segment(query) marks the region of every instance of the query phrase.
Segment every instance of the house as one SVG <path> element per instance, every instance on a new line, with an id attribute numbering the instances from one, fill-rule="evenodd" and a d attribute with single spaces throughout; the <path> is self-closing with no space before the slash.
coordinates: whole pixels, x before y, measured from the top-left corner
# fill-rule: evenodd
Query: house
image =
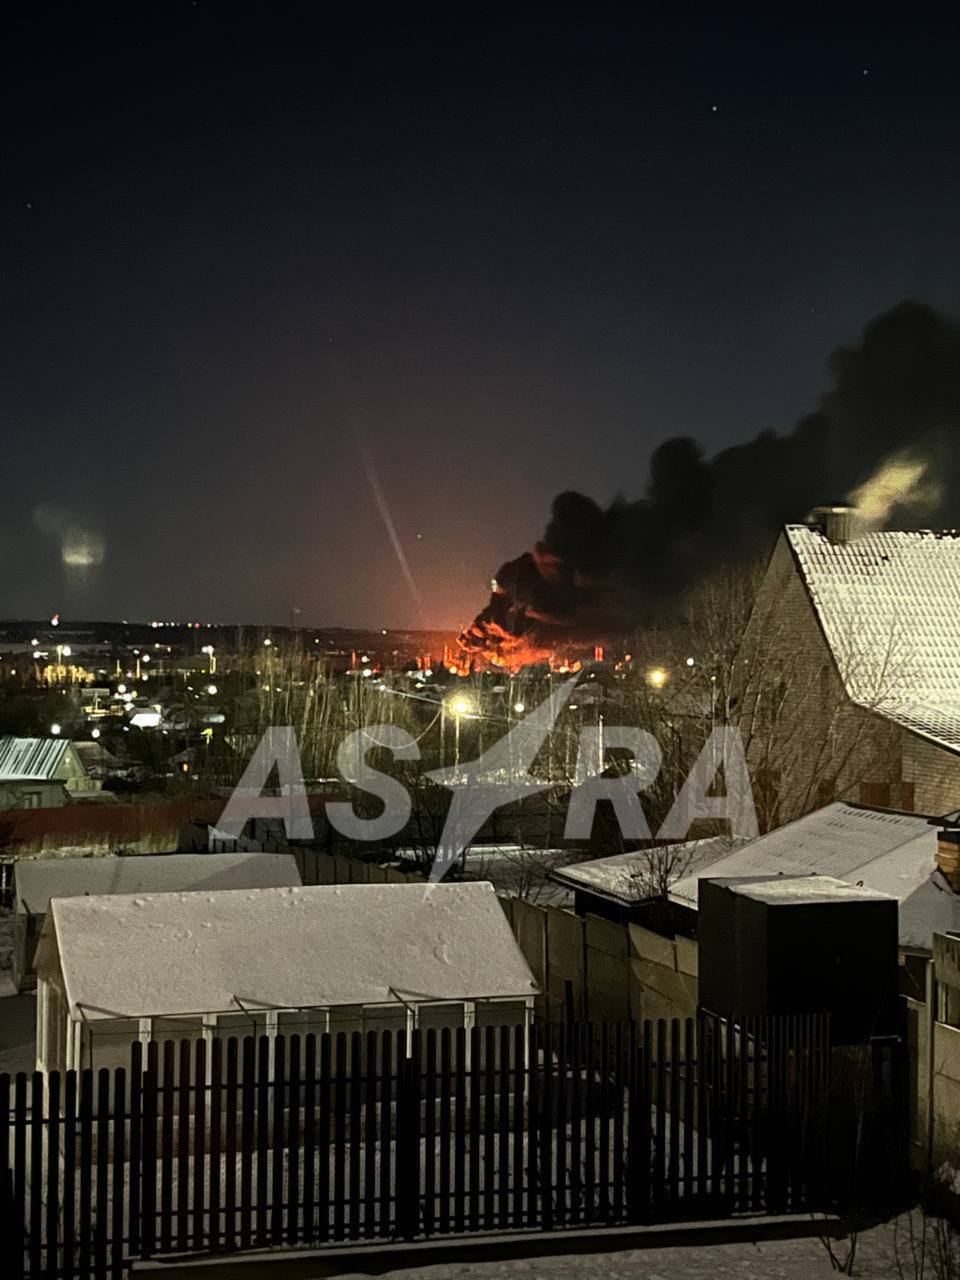
<path id="1" fill-rule="evenodd" d="M 293 856 L 275 853 L 173 854 L 18 860 L 14 867 L 15 926 L 12 975 L 20 991 L 35 986 L 33 967 L 35 949 L 42 931 L 51 898 L 216 889 L 234 889 L 294 886 L 302 882 Z"/>
<path id="2" fill-rule="evenodd" d="M 768 827 L 836 799 L 928 813 L 943 813 L 956 807 L 960 797 L 960 538 L 958 531 L 865 531 L 851 507 L 818 508 L 807 525 L 787 525 L 780 535 L 760 587 L 741 649 L 745 682 L 738 711 L 763 822 Z"/>
<path id="3" fill-rule="evenodd" d="M 99 792 L 100 781 L 89 776 L 81 757 L 70 739 L 57 736 L 45 738 L 23 738 L 4 736 L 0 738 L 0 809 L 19 809 L 59 807 L 74 798 Z"/>
<path id="4" fill-rule="evenodd" d="M 131 1041 L 226 1038 L 249 1035 L 502 1025 L 528 1022 L 538 989 L 492 887 L 482 883 L 432 885 L 346 885 L 64 898 L 52 898 L 36 956 L 38 987 L 38 1070 L 109 1066 L 128 1062 Z"/>

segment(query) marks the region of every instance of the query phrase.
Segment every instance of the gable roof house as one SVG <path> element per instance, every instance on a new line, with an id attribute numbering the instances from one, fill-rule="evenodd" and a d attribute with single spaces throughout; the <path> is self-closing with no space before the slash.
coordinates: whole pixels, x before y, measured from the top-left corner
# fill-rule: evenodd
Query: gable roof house
<path id="1" fill-rule="evenodd" d="M 432 885 L 342 885 L 52 899 L 37 954 L 38 998 L 38 1070 L 127 1064 L 132 1041 L 334 1032 L 526 1023 L 538 989 L 491 885 L 482 883 Z"/>
<path id="2" fill-rule="evenodd" d="M 7 735 L 0 737 L 0 809 L 60 807 L 76 796 L 100 792 L 100 781 L 89 776 L 83 761 L 70 739 L 57 736 L 42 738 L 20 738 Z"/>
<path id="3" fill-rule="evenodd" d="M 780 535 L 760 587 L 741 649 L 743 674 L 739 718 L 751 768 L 762 829 L 768 829 L 835 799 L 927 813 L 945 813 L 960 804 L 960 534 L 954 531 L 860 531 L 855 511 L 847 506 L 817 508 L 807 525 L 787 525 Z"/>
<path id="4" fill-rule="evenodd" d="M 292 854 L 264 853 L 195 854 L 172 853 L 159 855 L 113 856 L 47 859 L 22 859 L 15 864 L 14 879 L 15 923 L 14 927 L 13 978 L 20 991 L 34 987 L 33 958 L 52 898 L 174 891 L 276 887 L 301 885 L 301 878 Z"/>

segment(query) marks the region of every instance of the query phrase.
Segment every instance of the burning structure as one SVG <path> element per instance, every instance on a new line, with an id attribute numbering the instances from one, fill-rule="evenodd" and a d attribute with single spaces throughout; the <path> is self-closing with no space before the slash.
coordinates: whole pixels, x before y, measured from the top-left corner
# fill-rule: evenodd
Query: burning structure
<path id="1" fill-rule="evenodd" d="M 619 498 L 605 509 L 583 494 L 567 491 L 556 498 L 544 536 L 533 548 L 498 569 L 489 602 L 460 636 L 463 659 L 514 669 L 531 662 L 580 660 L 599 641 L 633 632 L 639 625 L 674 611 L 687 591 L 719 565 L 748 561 L 767 552 L 779 529 L 813 507 L 826 494 L 848 495 L 875 529 L 890 521 L 907 530 L 926 522 L 953 523 L 960 519 L 960 456 L 953 442 L 960 425 L 960 327 L 919 303 L 904 303 L 869 324 L 859 346 L 836 350 L 827 365 L 834 382 L 817 409 L 785 436 L 767 430 L 746 445 L 730 447 L 709 460 L 695 441 L 683 436 L 665 441 L 653 452 L 645 497 L 632 502 Z"/>

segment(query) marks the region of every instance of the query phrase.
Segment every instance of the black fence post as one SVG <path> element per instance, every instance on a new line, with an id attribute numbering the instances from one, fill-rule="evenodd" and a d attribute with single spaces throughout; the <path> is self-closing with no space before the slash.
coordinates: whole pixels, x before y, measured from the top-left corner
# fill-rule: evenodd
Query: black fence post
<path id="1" fill-rule="evenodd" d="M 411 1240 L 418 1235 L 420 1227 L 419 1167 L 420 1111 L 417 1032 L 413 1032 L 413 1042 L 409 1042 L 402 1031 L 397 1037 L 396 1045 L 397 1059 L 396 1068 L 397 1090 L 395 1159 L 396 1177 L 396 1233 L 404 1239 Z"/>

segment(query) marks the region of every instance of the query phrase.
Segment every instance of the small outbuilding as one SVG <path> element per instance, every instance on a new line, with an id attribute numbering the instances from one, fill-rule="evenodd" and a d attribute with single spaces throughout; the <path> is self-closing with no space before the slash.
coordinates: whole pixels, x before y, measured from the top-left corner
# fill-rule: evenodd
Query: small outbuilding
<path id="1" fill-rule="evenodd" d="M 16 863 L 14 872 L 15 922 L 13 977 L 20 991 L 35 987 L 34 956 L 51 899 L 153 892 L 298 886 L 302 881 L 292 854 L 235 853 L 229 854 L 170 854 L 103 857 L 24 859 Z"/>
<path id="2" fill-rule="evenodd" d="M 432 885 L 344 885 L 52 899 L 37 954 L 38 1004 L 37 1066 L 41 1071 L 126 1064 L 132 1041 L 266 1035 L 527 1023 L 538 989 L 491 885 L 483 883 Z"/>

